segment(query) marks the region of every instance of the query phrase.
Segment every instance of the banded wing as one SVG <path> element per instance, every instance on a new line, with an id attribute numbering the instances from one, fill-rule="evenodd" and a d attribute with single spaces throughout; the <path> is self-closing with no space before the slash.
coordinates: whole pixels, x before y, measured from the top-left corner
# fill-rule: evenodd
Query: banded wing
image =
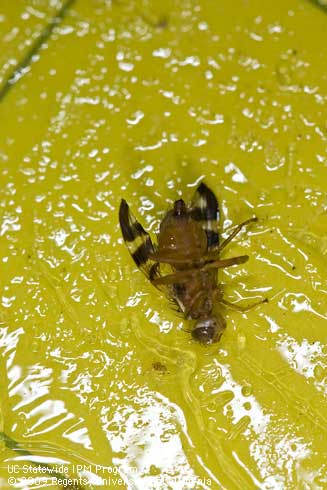
<path id="1" fill-rule="evenodd" d="M 119 211 L 119 221 L 124 241 L 136 265 L 145 275 L 153 285 L 170 296 L 170 290 L 164 285 L 157 285 L 153 283 L 154 280 L 161 277 L 159 263 L 150 258 L 151 254 L 155 253 L 156 249 L 149 235 L 131 212 L 129 207 L 126 201 L 122 198 Z"/>
<path id="2" fill-rule="evenodd" d="M 149 256 L 156 251 L 148 233 L 144 229 L 131 212 L 126 200 L 122 199 L 119 211 L 119 220 L 123 238 L 130 253 L 135 263 L 150 281 L 157 275 L 158 263 L 151 261 Z"/>
<path id="3" fill-rule="evenodd" d="M 182 311 L 182 306 L 177 302 L 176 293 L 172 286 L 164 284 L 155 284 L 155 279 L 161 278 L 160 267 L 159 263 L 151 259 L 150 255 L 156 251 L 149 234 L 144 229 L 131 212 L 126 200 L 122 199 L 119 211 L 119 220 L 123 238 L 130 253 L 136 265 L 145 275 L 155 287 L 166 295 L 168 299 L 178 311 Z"/>
<path id="4" fill-rule="evenodd" d="M 202 227 L 206 233 L 207 237 L 207 244 L 208 252 L 212 251 L 219 246 L 219 225 L 220 215 L 218 202 L 214 193 L 202 182 L 198 187 L 192 199 L 190 215 L 193 219 L 201 223 Z"/>

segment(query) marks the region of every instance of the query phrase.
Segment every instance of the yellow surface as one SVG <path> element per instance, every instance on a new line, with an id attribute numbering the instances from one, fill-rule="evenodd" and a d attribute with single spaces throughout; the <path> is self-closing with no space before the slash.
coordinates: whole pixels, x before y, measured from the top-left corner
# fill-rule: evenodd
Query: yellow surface
<path id="1" fill-rule="evenodd" d="M 134 1 L 76 0 L 26 73 L 7 91 L 1 103 L 0 159 L 1 369 L 0 390 L 4 430 L 38 461 L 67 465 L 70 475 L 77 476 L 76 465 L 86 465 L 84 473 L 92 483 L 84 488 L 163 489 L 289 490 L 326 489 L 327 371 L 326 273 L 327 93 L 327 15 L 307 1 Z M 248 303 L 266 295 L 270 302 L 244 314 L 225 310 L 228 327 L 219 345 L 204 348 L 192 342 L 185 324 L 134 266 L 121 239 L 116 211 L 123 196 L 145 227 L 155 233 L 164 212 L 178 195 L 189 199 L 202 178 L 218 194 L 221 204 L 224 230 L 255 214 L 260 220 L 230 245 L 224 256 L 250 254 L 250 262 L 220 274 L 228 300 Z M 16 65 L 28 51 L 28 41 L 41 33 L 60 2 L 23 1 L 3 3 L 0 22 L 2 88 Z M 34 459 L 3 447 L 0 488 L 39 488 L 35 479 L 28 484 L 22 465 Z M 7 484 L 13 464 L 19 465 L 20 485 Z M 107 481 L 114 471 L 130 480 L 125 485 Z"/>

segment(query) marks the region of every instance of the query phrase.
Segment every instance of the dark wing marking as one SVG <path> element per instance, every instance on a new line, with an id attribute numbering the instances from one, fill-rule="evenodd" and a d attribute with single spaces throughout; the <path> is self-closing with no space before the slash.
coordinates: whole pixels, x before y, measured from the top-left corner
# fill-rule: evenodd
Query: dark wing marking
<path id="1" fill-rule="evenodd" d="M 152 282 L 161 276 L 159 263 L 150 258 L 150 254 L 154 254 L 156 250 L 149 235 L 131 212 L 126 200 L 122 199 L 119 211 L 119 221 L 123 237 L 127 247 L 135 263 L 145 275 Z M 154 284 L 158 289 L 168 294 L 168 288 L 163 285 L 158 285 Z"/>
<path id="2" fill-rule="evenodd" d="M 149 235 L 130 211 L 129 207 L 126 201 L 122 200 L 120 205 L 119 214 L 119 221 L 123 237 L 127 247 L 135 263 L 150 280 L 154 278 L 156 274 L 154 270 L 151 272 L 154 265 L 149 259 L 149 255 L 155 251 L 153 244 Z"/>
<path id="3" fill-rule="evenodd" d="M 160 264 L 154 261 L 150 258 L 150 254 L 155 253 L 155 248 L 148 233 L 144 229 L 131 212 L 129 207 L 126 201 L 122 199 L 119 211 L 119 220 L 123 238 L 130 253 L 135 263 L 155 287 L 166 295 L 170 301 L 178 311 L 183 311 L 183 306 L 178 300 L 178 296 L 173 286 L 162 284 L 154 284 L 154 280 L 161 277 Z"/>
<path id="4" fill-rule="evenodd" d="M 206 233 L 207 237 L 208 250 L 210 251 L 219 245 L 219 223 L 220 215 L 218 202 L 214 193 L 202 182 L 198 187 L 192 199 L 190 215 L 194 220 L 201 222 L 202 227 Z"/>

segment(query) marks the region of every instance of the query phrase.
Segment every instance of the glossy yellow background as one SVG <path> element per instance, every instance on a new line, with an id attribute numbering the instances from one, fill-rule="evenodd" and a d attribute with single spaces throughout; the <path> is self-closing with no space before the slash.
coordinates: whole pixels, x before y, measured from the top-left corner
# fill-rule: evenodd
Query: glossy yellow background
<path id="1" fill-rule="evenodd" d="M 10 90 L 6 82 L 62 5 L 59 1 L 21 0 L 3 3 L 0 21 L 2 94 L 0 144 L 0 292 L 1 405 L 4 431 L 34 455 L 37 461 L 70 465 L 70 474 L 77 475 L 73 465 L 85 465 L 91 488 L 158 489 L 299 490 L 326 489 L 327 371 L 326 273 L 327 93 L 327 15 L 307 1 L 170 1 L 76 0 Z M 223 231 L 255 214 L 260 220 L 226 249 L 224 257 L 249 253 L 250 262 L 220 273 L 227 299 L 245 304 L 267 295 L 269 302 L 245 314 L 225 310 L 228 327 L 219 345 L 203 347 L 192 342 L 185 324 L 133 264 L 122 241 L 116 212 L 123 196 L 144 226 L 154 234 L 165 212 L 179 195 L 189 200 L 203 178 L 220 199 Z M 30 461 L 2 445 L 1 488 L 39 488 L 37 482 L 8 486 L 8 465 Z M 111 475 L 107 468 L 114 468 L 130 482 L 122 486 L 100 480 Z"/>

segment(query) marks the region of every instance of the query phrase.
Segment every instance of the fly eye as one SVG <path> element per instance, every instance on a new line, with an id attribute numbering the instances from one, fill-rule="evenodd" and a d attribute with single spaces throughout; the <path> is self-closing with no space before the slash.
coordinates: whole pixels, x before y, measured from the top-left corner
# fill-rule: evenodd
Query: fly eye
<path id="1" fill-rule="evenodd" d="M 192 331 L 192 335 L 193 339 L 202 344 L 210 344 L 215 343 L 219 341 L 226 326 L 225 319 L 221 316 L 217 317 L 209 317 L 198 321 Z"/>
<path id="2" fill-rule="evenodd" d="M 219 335 L 219 338 L 215 338 L 215 329 L 212 327 L 197 327 L 192 331 L 192 335 L 193 339 L 202 344 L 210 344 L 218 341 L 220 337 Z"/>

